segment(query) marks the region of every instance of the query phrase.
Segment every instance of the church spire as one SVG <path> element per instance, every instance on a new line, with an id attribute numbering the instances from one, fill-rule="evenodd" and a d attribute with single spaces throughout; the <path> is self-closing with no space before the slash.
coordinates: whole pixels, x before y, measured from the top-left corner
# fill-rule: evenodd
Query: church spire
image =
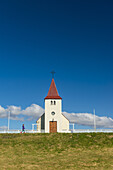
<path id="1" fill-rule="evenodd" d="M 54 78 L 52 78 L 52 81 L 47 95 L 45 98 L 46 99 L 62 99 L 59 95 L 54 81 Z"/>

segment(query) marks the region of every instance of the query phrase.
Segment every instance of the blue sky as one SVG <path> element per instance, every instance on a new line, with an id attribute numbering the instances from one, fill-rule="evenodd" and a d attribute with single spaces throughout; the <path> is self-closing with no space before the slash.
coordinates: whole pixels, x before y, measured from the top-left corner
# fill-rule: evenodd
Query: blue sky
<path id="1" fill-rule="evenodd" d="M 52 1 L 22 0 L 18 1 L 12 0 L 1 0 L 0 3 L 0 105 L 5 109 L 9 106 L 13 105 L 25 109 L 33 104 L 36 104 L 44 108 L 44 98 L 47 94 L 51 81 L 52 76 L 50 75 L 51 70 L 55 70 L 55 80 L 58 91 L 63 100 L 63 111 L 70 113 L 92 113 L 94 108 L 96 109 L 96 115 L 101 116 L 105 116 L 113 118 L 113 9 L 113 0 L 103 1 L 99 0 L 89 1 L 91 0 L 86 1 L 82 0 L 78 1 L 62 1 Z M 11 128 L 20 128 L 22 123 L 23 122 L 12 120 Z M 7 126 L 7 118 L 0 118 L 0 126 Z M 28 121 L 24 121 L 27 128 L 31 128 L 31 124 L 36 120 Z"/>

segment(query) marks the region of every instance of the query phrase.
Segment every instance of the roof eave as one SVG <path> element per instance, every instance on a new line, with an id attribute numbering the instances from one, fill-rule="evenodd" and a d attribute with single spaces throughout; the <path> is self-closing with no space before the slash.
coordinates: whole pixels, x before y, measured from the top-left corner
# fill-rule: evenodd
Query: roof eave
<path id="1" fill-rule="evenodd" d="M 63 99 L 59 96 L 47 96 L 43 99 Z"/>

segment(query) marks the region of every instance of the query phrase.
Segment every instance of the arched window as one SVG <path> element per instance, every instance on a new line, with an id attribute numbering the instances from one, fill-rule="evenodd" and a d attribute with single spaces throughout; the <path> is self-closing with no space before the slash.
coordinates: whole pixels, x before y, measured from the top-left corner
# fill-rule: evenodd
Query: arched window
<path id="1" fill-rule="evenodd" d="M 51 101 L 51 105 L 53 105 L 53 101 Z"/>
<path id="2" fill-rule="evenodd" d="M 54 101 L 54 105 L 56 105 L 56 101 Z"/>

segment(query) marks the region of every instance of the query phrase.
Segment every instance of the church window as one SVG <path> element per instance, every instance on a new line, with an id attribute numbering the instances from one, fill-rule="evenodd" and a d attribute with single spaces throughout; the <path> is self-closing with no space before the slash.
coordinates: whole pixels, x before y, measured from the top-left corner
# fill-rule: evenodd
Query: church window
<path id="1" fill-rule="evenodd" d="M 51 101 L 51 105 L 53 105 L 53 101 Z"/>
<path id="2" fill-rule="evenodd" d="M 54 105 L 56 105 L 56 101 L 54 101 Z"/>
<path id="3" fill-rule="evenodd" d="M 55 112 L 53 111 L 50 113 L 53 115 L 55 115 Z"/>

